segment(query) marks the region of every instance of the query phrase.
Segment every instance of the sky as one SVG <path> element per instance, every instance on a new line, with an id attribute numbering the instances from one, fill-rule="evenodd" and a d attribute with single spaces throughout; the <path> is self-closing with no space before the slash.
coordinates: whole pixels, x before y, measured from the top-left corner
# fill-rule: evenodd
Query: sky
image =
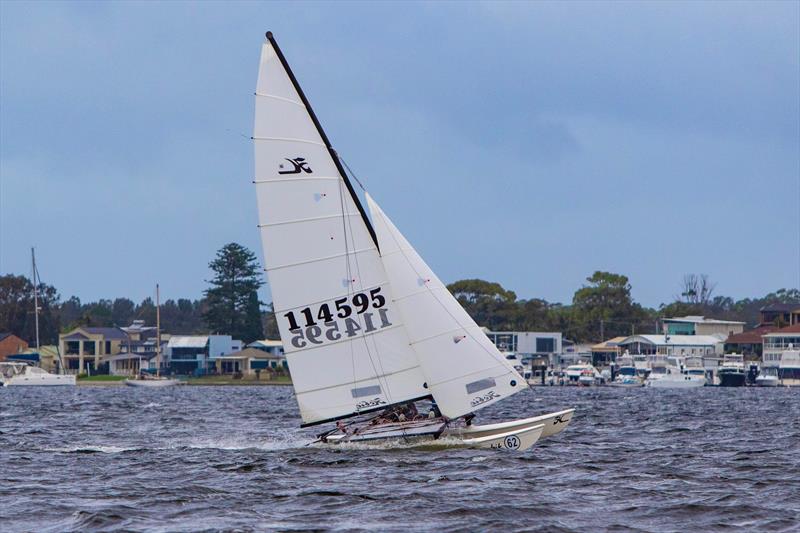
<path id="1" fill-rule="evenodd" d="M 356 3 L 0 2 L 0 273 L 29 274 L 32 245 L 43 281 L 56 286 L 62 297 L 145 299 L 160 282 L 162 298 L 201 297 L 216 249 L 237 241 L 261 255 L 253 177 L 253 94 L 264 31 L 272 30 L 333 144 L 378 202 L 444 282 L 476 277 L 498 282 L 519 296 L 566 303 L 595 269 L 628 275 L 635 300 L 652 307 L 674 299 L 685 273 L 706 273 L 716 284 L 716 293 L 744 299 L 800 285 L 800 2 Z"/>

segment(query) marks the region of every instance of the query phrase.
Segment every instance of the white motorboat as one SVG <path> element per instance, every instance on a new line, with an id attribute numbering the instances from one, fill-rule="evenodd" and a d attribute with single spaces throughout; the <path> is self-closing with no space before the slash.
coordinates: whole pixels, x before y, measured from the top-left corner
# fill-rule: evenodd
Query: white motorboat
<path id="1" fill-rule="evenodd" d="M 74 375 L 49 373 L 41 368 L 22 363 L 14 362 L 0 362 L 0 385 L 5 386 L 76 386 L 76 378 Z"/>
<path id="2" fill-rule="evenodd" d="M 567 378 L 567 384 L 578 385 L 592 385 L 600 382 L 602 376 L 591 364 L 582 362 L 568 366 L 565 370 L 565 374 Z"/>
<path id="3" fill-rule="evenodd" d="M 618 368 L 617 374 L 614 380 L 610 381 L 609 386 L 625 388 L 635 388 L 644 386 L 644 380 L 639 376 L 632 356 L 627 351 L 618 358 L 616 364 Z"/>
<path id="4" fill-rule="evenodd" d="M 732 353 L 728 354 L 724 354 L 722 363 L 717 371 L 720 382 L 720 386 L 725 387 L 739 387 L 745 385 L 746 378 L 743 355 L 741 354 Z"/>
<path id="5" fill-rule="evenodd" d="M 694 388 L 706 386 L 706 380 L 704 376 L 685 372 L 682 367 L 680 360 L 673 357 L 669 357 L 665 366 L 659 365 L 654 366 L 645 382 L 645 386 L 653 388 Z"/>
<path id="6" fill-rule="evenodd" d="M 786 350 L 781 353 L 778 369 L 778 377 L 781 385 L 789 387 L 800 386 L 800 350 L 794 348 L 790 344 L 790 349 Z"/>
<path id="7" fill-rule="evenodd" d="M 762 387 L 776 387 L 780 386 L 780 380 L 778 374 L 778 368 L 774 367 L 766 367 L 768 368 L 763 368 L 755 379 L 755 385 Z"/>
<path id="8" fill-rule="evenodd" d="M 530 424 L 528 419 L 508 422 L 508 426 L 467 433 L 454 431 L 475 416 L 474 412 L 529 388 L 512 361 L 503 356 L 367 192 L 364 206 L 338 153 L 333 148 L 271 32 L 262 47 L 256 92 L 254 131 L 255 168 L 254 177 L 265 262 L 280 334 L 283 340 L 303 427 L 337 421 L 337 427 L 320 435 L 322 443 L 344 443 L 392 439 L 454 442 L 468 447 L 525 450 L 547 433 L 547 423 Z M 414 402 L 427 399 L 437 402 L 430 418 L 417 415 Z M 381 413 L 368 419 L 368 413 Z"/>

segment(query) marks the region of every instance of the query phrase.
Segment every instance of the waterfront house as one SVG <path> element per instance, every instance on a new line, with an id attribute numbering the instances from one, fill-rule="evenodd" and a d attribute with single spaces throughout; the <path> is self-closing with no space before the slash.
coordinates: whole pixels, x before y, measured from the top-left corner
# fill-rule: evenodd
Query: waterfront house
<path id="1" fill-rule="evenodd" d="M 122 344 L 128 340 L 128 336 L 122 329 L 114 327 L 87 327 L 77 327 L 69 332 L 59 335 L 59 346 L 67 373 L 107 373 L 106 362 L 102 359 L 119 354 L 122 350 Z"/>
<path id="2" fill-rule="evenodd" d="M 724 348 L 724 353 L 739 353 L 754 359 L 761 359 L 763 351 L 763 335 L 779 329 L 775 326 L 771 325 L 760 326 L 751 330 L 729 336 L 725 341 Z"/>
<path id="3" fill-rule="evenodd" d="M 557 361 L 558 357 L 562 350 L 562 332 L 553 332 L 491 331 L 486 328 L 482 328 L 484 332 L 500 351 L 515 353 L 521 361 L 529 361 L 534 365 L 540 365 L 553 366 Z"/>
<path id="4" fill-rule="evenodd" d="M 617 358 L 623 351 L 619 343 L 627 337 L 615 337 L 591 346 L 591 351 L 592 365 L 598 367 L 603 367 L 608 365 L 617 360 Z"/>
<path id="5" fill-rule="evenodd" d="M 682 317 L 666 318 L 662 320 L 668 335 L 720 335 L 724 338 L 744 331 L 745 322 L 722 320 L 701 316 L 691 315 Z"/>
<path id="6" fill-rule="evenodd" d="M 178 335 L 172 335 L 166 345 L 164 351 L 165 360 L 171 371 L 176 374 L 186 374 L 203 375 L 216 368 L 216 360 L 219 358 L 242 349 L 242 341 L 234 339 L 229 335 L 194 335 L 190 336 Z"/>
<path id="7" fill-rule="evenodd" d="M 244 349 L 222 356 L 216 358 L 215 361 L 217 373 L 240 373 L 246 375 L 254 375 L 258 371 L 287 372 L 288 366 L 285 356 L 262 350 L 257 348 L 248 347 Z"/>
<path id="8" fill-rule="evenodd" d="M 780 327 L 790 326 L 800 324 L 800 303 L 796 302 L 794 303 L 775 303 L 765 306 L 760 309 L 760 325 L 774 325 Z"/>
<path id="9" fill-rule="evenodd" d="M 28 343 L 13 333 L 5 332 L 0 334 L 0 361 L 6 360 L 7 356 L 21 353 L 28 349 Z"/>
<path id="10" fill-rule="evenodd" d="M 792 349 L 800 349 L 800 323 L 795 323 L 797 324 L 772 331 L 763 335 L 763 349 L 762 360 L 765 366 L 778 366 L 783 352 Z"/>

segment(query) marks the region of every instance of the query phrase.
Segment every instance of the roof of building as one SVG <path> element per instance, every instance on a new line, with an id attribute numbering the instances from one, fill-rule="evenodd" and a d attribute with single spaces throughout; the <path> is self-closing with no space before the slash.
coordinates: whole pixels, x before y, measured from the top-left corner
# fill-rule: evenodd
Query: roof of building
<path id="1" fill-rule="evenodd" d="M 781 336 L 787 334 L 800 333 L 800 323 L 778 329 L 764 335 L 765 336 Z"/>
<path id="2" fill-rule="evenodd" d="M 729 336 L 726 340 L 726 344 L 758 344 L 762 343 L 762 336 L 778 329 L 777 327 L 769 325 L 764 326 L 760 326 L 751 330 Z"/>
<path id="3" fill-rule="evenodd" d="M 74 331 L 74 332 L 69 334 L 62 337 L 62 340 L 68 340 L 66 341 L 77 340 L 88 340 L 88 337 L 78 331 Z"/>
<path id="4" fill-rule="evenodd" d="M 92 335 L 100 335 L 109 340 L 124 340 L 128 338 L 127 334 L 119 328 L 115 327 L 79 327 L 74 330 L 61 339 L 68 340 L 86 339 L 89 338 L 79 332 L 81 331 Z"/>
<path id="5" fill-rule="evenodd" d="M 169 338 L 168 345 L 171 348 L 205 348 L 208 343 L 208 336 L 184 336 L 174 335 Z"/>
<path id="6" fill-rule="evenodd" d="M 636 342 L 644 342 L 656 345 L 704 346 L 715 345 L 724 341 L 715 335 L 654 335 L 646 334 L 644 335 L 636 335 L 628 337 L 619 343 L 621 345 L 630 344 Z"/>
<path id="7" fill-rule="evenodd" d="M 280 340 L 262 339 L 264 340 L 257 340 L 247 345 L 252 346 L 257 345 L 265 347 L 282 347 L 284 343 Z"/>
<path id="8" fill-rule="evenodd" d="M 4 340 L 7 337 L 11 336 L 13 334 L 9 332 L 0 332 L 0 341 Z"/>
<path id="9" fill-rule="evenodd" d="M 738 321 L 734 321 L 715 319 L 697 315 L 690 315 L 682 317 L 664 318 L 663 322 L 685 322 L 699 324 L 731 324 L 742 325 L 746 322 Z"/>
<path id="10" fill-rule="evenodd" d="M 761 308 L 760 311 L 787 312 L 795 311 L 800 309 L 800 302 L 795 302 L 793 303 L 775 303 L 769 304 Z"/>
<path id="11" fill-rule="evenodd" d="M 620 337 L 615 337 L 594 345 L 591 347 L 592 351 L 598 351 L 596 352 L 607 351 L 611 351 L 609 352 L 617 351 L 620 342 L 627 338 L 623 336 L 618 336 Z"/>

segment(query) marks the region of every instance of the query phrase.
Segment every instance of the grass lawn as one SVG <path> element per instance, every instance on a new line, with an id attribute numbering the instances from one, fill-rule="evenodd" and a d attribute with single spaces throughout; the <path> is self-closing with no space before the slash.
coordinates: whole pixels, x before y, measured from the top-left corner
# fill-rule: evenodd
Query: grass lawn
<path id="1" fill-rule="evenodd" d="M 99 382 L 107 382 L 122 381 L 126 379 L 126 376 L 104 375 L 96 375 L 92 376 L 80 377 L 77 379 L 80 381 L 90 382 L 94 381 Z"/>

